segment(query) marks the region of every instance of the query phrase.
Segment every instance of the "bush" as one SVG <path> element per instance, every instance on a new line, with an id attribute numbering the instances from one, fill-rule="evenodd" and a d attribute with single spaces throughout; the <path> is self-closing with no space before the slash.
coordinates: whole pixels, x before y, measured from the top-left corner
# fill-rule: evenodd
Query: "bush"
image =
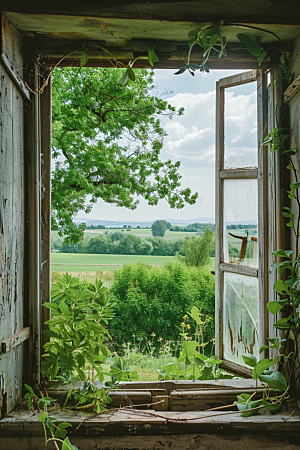
<path id="1" fill-rule="evenodd" d="M 153 344 L 158 347 L 159 338 L 176 342 L 179 338 L 180 326 L 183 317 L 194 305 L 201 309 L 201 313 L 209 315 L 214 319 L 215 298 L 214 283 L 214 277 L 205 269 L 200 269 L 192 267 L 188 267 L 178 261 L 177 263 L 167 263 L 162 267 L 155 267 L 142 263 L 124 266 L 122 270 L 116 272 L 114 282 L 111 289 L 112 299 L 116 304 L 114 308 L 115 316 L 110 323 L 113 340 L 119 345 L 132 341 L 134 336 L 143 338 L 145 343 L 153 339 L 152 332 L 156 334 Z M 214 320 L 212 320 L 206 330 L 205 341 L 211 340 L 215 333 L 214 328 Z M 192 334 L 195 326 L 191 319 L 190 324 Z M 210 351 L 211 345 L 205 348 Z"/>

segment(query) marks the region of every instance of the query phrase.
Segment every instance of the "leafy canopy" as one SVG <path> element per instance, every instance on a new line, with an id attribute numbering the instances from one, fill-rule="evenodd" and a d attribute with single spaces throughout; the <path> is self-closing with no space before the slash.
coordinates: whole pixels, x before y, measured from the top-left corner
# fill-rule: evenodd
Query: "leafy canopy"
<path id="1" fill-rule="evenodd" d="M 140 196 L 147 200 L 149 205 L 157 205 L 160 199 L 166 199 L 171 208 L 183 208 L 185 203 L 195 204 L 198 194 L 192 194 L 190 188 L 180 188 L 181 176 L 178 171 L 181 162 L 161 161 L 160 154 L 166 134 L 161 125 L 161 116 L 172 118 L 174 114 L 183 114 L 182 107 L 178 111 L 166 101 L 153 94 L 153 72 L 142 69 L 135 69 L 136 81 L 123 85 L 119 82 L 121 75 L 120 69 L 91 68 L 71 69 L 55 69 L 53 76 L 53 141 L 52 154 L 55 164 L 52 174 L 52 228 L 66 236 L 66 242 L 78 242 L 82 237 L 85 224 L 75 225 L 71 218 L 82 209 L 88 214 L 98 199 L 117 206 L 135 209 L 139 203 L 138 198 Z"/>
<path id="2" fill-rule="evenodd" d="M 206 265 L 209 261 L 210 252 L 213 250 L 214 244 L 214 232 L 207 226 L 205 230 L 200 237 L 196 238 L 185 238 L 181 247 L 180 254 L 184 254 L 184 262 L 189 266 L 193 266 L 200 267 Z"/>

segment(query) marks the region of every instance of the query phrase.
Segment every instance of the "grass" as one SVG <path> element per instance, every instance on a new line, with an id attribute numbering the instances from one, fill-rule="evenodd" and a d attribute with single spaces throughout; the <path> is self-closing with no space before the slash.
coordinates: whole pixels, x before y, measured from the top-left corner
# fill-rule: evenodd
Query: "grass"
<path id="1" fill-rule="evenodd" d="M 113 266 L 115 265 L 109 266 L 99 266 L 93 265 L 89 266 L 85 265 L 70 265 L 66 264 L 60 265 L 51 263 L 51 272 L 70 273 L 94 273 L 94 274 L 100 270 L 104 272 L 110 272 L 112 273 L 118 270 L 122 269 L 122 266 Z M 76 276 L 78 275 L 73 275 Z"/>
<path id="2" fill-rule="evenodd" d="M 97 236 L 102 235 L 106 233 L 110 234 L 114 232 L 121 232 L 125 235 L 134 235 L 146 238 L 147 237 L 151 237 L 152 233 L 151 229 L 145 229 L 139 228 L 141 229 L 134 228 L 130 229 L 126 229 L 106 228 L 108 229 L 96 230 L 86 230 L 84 234 L 86 239 Z M 183 239 L 186 237 L 198 236 L 197 232 L 182 232 L 166 230 L 165 234 L 163 238 L 165 240 L 171 240 Z M 56 231 L 51 231 L 51 238 L 52 242 L 58 239 L 62 239 Z"/>
<path id="3" fill-rule="evenodd" d="M 87 264 L 92 265 L 96 265 L 100 264 L 104 266 L 109 265 L 122 265 L 127 263 L 134 264 L 140 262 L 140 261 L 145 262 L 151 265 L 163 265 L 168 261 L 172 261 L 176 257 L 164 256 L 140 255 L 126 255 L 104 254 L 93 254 L 71 253 L 51 253 L 51 262 L 54 266 L 57 264 L 64 264 L 68 265 L 72 264 L 85 265 L 85 267 L 93 267 L 91 266 L 86 266 Z M 99 268 L 93 269 L 94 270 L 103 270 Z"/>

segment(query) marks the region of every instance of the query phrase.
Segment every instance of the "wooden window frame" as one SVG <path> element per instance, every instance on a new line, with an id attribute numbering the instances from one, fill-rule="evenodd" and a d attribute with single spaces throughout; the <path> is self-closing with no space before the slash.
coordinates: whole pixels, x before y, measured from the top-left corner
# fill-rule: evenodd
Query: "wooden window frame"
<path id="1" fill-rule="evenodd" d="M 258 332 L 259 346 L 264 345 L 268 334 L 268 316 L 266 312 L 266 303 L 268 299 L 269 284 L 268 280 L 269 268 L 269 250 L 267 237 L 268 233 L 268 152 L 262 144 L 268 130 L 267 74 L 260 70 L 253 70 L 221 79 L 217 82 L 216 91 L 216 199 L 216 224 L 215 228 L 216 238 L 216 305 L 215 309 L 216 337 L 216 356 L 223 360 L 221 367 L 247 377 L 251 377 L 252 372 L 245 367 L 224 359 L 223 326 L 223 307 L 224 273 L 235 273 L 258 278 L 259 317 L 262 319 L 259 321 Z M 259 264 L 258 269 L 224 262 L 224 253 L 223 230 L 224 226 L 223 213 L 224 179 L 258 179 L 258 226 L 259 246 L 258 250 Z M 225 121 L 225 89 L 247 83 L 257 82 L 257 121 L 258 153 L 258 168 L 253 168 L 224 169 L 224 145 L 225 135 L 224 131 Z"/>

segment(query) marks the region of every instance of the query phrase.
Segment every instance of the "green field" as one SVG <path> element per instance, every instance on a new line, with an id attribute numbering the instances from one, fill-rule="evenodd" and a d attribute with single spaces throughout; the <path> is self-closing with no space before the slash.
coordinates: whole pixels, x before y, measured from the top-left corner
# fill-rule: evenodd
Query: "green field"
<path id="1" fill-rule="evenodd" d="M 162 256 L 140 255 L 121 255 L 99 254 L 62 253 L 51 253 L 51 272 L 95 272 L 100 271 L 104 272 L 108 271 L 113 272 L 121 269 L 124 264 L 135 264 L 139 262 L 145 262 L 150 265 L 154 265 L 161 266 L 170 261 L 175 261 L 177 257 L 171 256 Z M 215 258 L 210 258 L 210 263 L 208 267 L 210 270 L 214 270 Z"/>
<path id="2" fill-rule="evenodd" d="M 71 253 L 51 253 L 51 262 L 53 266 L 59 264 L 65 264 L 71 267 L 75 264 L 79 266 L 84 264 L 84 267 L 89 267 L 86 265 L 91 265 L 90 267 L 96 267 L 96 270 L 102 270 L 101 266 L 96 266 L 99 265 L 107 266 L 112 265 L 122 265 L 127 263 L 134 264 L 140 262 L 140 261 L 145 262 L 151 265 L 163 265 L 165 262 L 174 260 L 175 257 L 169 256 L 136 255 L 93 254 Z"/>
<path id="3" fill-rule="evenodd" d="M 96 230 L 85 230 L 85 238 L 88 239 L 91 237 L 100 236 L 106 233 L 110 234 L 117 231 L 125 235 L 135 235 L 146 238 L 147 237 L 151 237 L 152 233 L 151 229 L 126 229 L 106 228 L 108 229 Z M 196 236 L 199 234 L 195 232 L 182 232 L 166 230 L 165 235 L 162 239 L 168 240 L 172 240 L 183 239 L 186 237 Z M 51 231 L 51 238 L 52 242 L 58 239 L 62 239 L 56 231 Z"/>

